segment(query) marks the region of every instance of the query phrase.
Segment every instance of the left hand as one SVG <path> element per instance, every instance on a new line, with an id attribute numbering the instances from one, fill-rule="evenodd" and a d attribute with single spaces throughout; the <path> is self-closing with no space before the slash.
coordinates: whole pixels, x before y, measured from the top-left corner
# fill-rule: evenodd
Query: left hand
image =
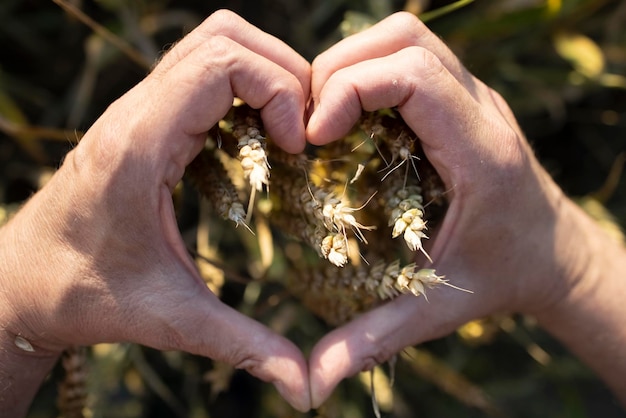
<path id="1" fill-rule="evenodd" d="M 229 11 L 217 11 L 169 52 L 149 76 L 109 107 L 70 154 L 49 183 L 1 230 L 0 265 L 0 341 L 20 335 L 34 346 L 33 356 L 56 356 L 69 345 L 89 345 L 101 342 L 129 341 L 164 350 L 180 350 L 224 361 L 276 385 L 281 394 L 297 409 L 307 410 L 310 406 L 306 361 L 298 348 L 285 338 L 227 306 L 208 290 L 187 252 L 177 227 L 171 193 L 187 166 L 204 145 L 207 131 L 228 112 L 236 95 L 261 112 L 267 130 L 286 151 L 302 151 L 305 141 L 303 116 L 310 85 L 310 65 L 287 45 L 254 27 Z M 24 402 L 25 393 L 15 393 L 16 402 Z M 0 356 L 3 367 L 11 360 Z M 19 376 L 7 376 L 19 383 Z M 16 364 L 15 370 L 29 367 Z M 0 413 L 5 406 L 0 398 Z"/>

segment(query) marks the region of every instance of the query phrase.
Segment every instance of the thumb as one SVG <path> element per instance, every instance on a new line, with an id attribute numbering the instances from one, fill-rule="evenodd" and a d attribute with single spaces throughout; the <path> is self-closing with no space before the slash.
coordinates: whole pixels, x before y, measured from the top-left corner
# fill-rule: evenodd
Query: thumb
<path id="1" fill-rule="evenodd" d="M 463 322 L 463 307 L 471 296 L 466 293 L 444 288 L 430 290 L 427 300 L 409 295 L 404 295 L 393 301 L 363 314 L 351 322 L 333 331 L 320 340 L 313 349 L 309 362 L 311 401 L 312 408 L 317 408 L 329 397 L 336 386 L 345 378 L 370 369 L 379 364 L 383 363 L 406 347 L 445 335 L 452 331 Z M 457 304 L 454 310 L 446 309 L 451 303 Z"/>
<path id="2" fill-rule="evenodd" d="M 275 333 L 265 326 L 222 303 L 208 288 L 199 286 L 194 295 L 183 299 L 177 297 L 170 292 L 168 299 L 174 302 L 172 307 L 168 308 L 161 305 L 156 313 L 160 316 L 166 314 L 167 318 L 152 318 L 166 325 L 157 341 L 147 341 L 147 345 L 162 349 L 180 350 L 227 363 L 239 369 L 243 369 L 259 379 L 273 384 L 284 399 L 296 409 L 303 412 L 310 409 L 309 383 L 307 365 L 302 353 L 291 341 Z"/>
<path id="3" fill-rule="evenodd" d="M 259 379 L 273 384 L 284 399 L 296 409 L 303 412 L 310 409 L 309 379 L 306 360 L 300 350 L 290 341 L 284 337 L 276 334 L 265 326 L 247 317 L 225 305 L 220 304 L 217 310 L 221 311 L 219 316 L 215 314 L 212 326 L 220 329 L 216 334 L 221 336 L 217 346 L 209 347 L 209 355 L 216 359 L 220 359 L 248 372 Z"/>

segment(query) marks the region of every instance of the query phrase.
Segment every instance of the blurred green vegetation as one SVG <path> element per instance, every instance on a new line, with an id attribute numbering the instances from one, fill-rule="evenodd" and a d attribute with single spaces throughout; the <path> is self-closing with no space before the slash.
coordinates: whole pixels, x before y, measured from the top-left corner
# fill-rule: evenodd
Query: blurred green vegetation
<path id="1" fill-rule="evenodd" d="M 295 2 L 289 0 L 225 1 L 111 0 L 71 2 L 105 29 L 133 47 L 134 60 L 50 0 L 2 0 L 0 10 L 0 204 L 7 209 L 29 197 L 58 165 L 80 134 L 118 97 L 143 78 L 148 70 L 143 63 L 153 62 L 165 49 L 218 8 L 232 9 L 260 28 L 279 37 L 310 60 L 341 37 L 347 23 L 372 23 L 400 9 L 429 12 L 451 3 L 442 1 L 322 0 Z M 602 0 L 505 0 L 496 2 L 475 1 L 458 10 L 429 20 L 427 24 L 449 44 L 472 72 L 503 95 L 511 105 L 541 160 L 568 194 L 596 204 L 601 217 L 613 216 L 617 225 L 626 225 L 626 190 L 617 170 L 612 182 L 605 182 L 626 146 L 626 2 Z M 399 357 L 391 404 L 382 384 L 377 392 L 383 416 L 615 417 L 626 416 L 603 385 L 581 364 L 528 318 L 493 318 L 471 324 L 456 334 L 424 345 Z M 367 382 L 354 378 L 342 383 L 324 410 L 300 415 L 289 408 L 268 385 L 209 360 L 179 353 L 164 353 L 132 345 L 95 346 L 91 351 L 90 411 L 94 417 L 280 417 L 316 416 L 360 418 L 374 416 Z M 222 300 L 281 330 L 306 351 L 328 328 L 306 312 L 277 286 L 260 286 L 253 281 L 247 284 L 227 280 L 222 290 Z M 41 389 L 29 415 L 34 418 L 56 417 L 56 384 L 63 372 L 58 367 Z M 189 197 L 179 223 L 184 234 L 194 230 L 198 222 L 197 207 Z M 224 234 L 220 247 L 241 245 Z"/>

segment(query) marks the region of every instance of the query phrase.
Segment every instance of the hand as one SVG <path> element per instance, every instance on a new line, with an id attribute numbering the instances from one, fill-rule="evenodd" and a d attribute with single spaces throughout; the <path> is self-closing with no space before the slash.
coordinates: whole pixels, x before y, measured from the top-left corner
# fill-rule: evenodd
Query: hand
<path id="1" fill-rule="evenodd" d="M 340 380 L 385 361 L 405 347 L 448 334 L 466 321 L 497 312 L 545 313 L 562 301 L 591 267 L 586 264 L 588 257 L 577 258 L 580 241 L 574 238 L 580 227 L 572 227 L 577 213 L 538 163 L 504 100 L 469 73 L 450 50 L 415 17 L 404 12 L 388 18 L 368 30 L 344 40 L 317 57 L 312 66 L 312 94 L 314 109 L 307 127 L 307 137 L 313 144 L 324 144 L 342 137 L 356 121 L 361 112 L 396 106 L 403 117 L 420 139 L 425 152 L 449 189 L 449 209 L 441 226 L 429 241 L 434 244 L 429 251 L 437 271 L 457 286 L 471 290 L 473 295 L 444 287 L 429 292 L 428 299 L 404 296 L 366 314 L 325 336 L 312 351 L 310 362 L 312 407 L 320 405 Z"/>
<path id="2" fill-rule="evenodd" d="M 287 151 L 301 151 L 305 143 L 304 111 L 310 84 L 310 65 L 282 42 L 258 30 L 228 11 L 216 12 L 166 54 L 153 73 L 109 107 L 69 155 L 47 186 L 34 196 L 2 232 L 1 258 L 7 261 L 0 269 L 0 319 L 5 335 L 20 335 L 34 346 L 33 356 L 56 356 L 69 345 L 88 345 L 100 342 L 130 341 L 165 350 L 181 350 L 224 361 L 276 385 L 281 394 L 297 409 L 309 409 L 307 365 L 299 349 L 283 337 L 221 303 L 205 286 L 186 250 L 176 224 L 171 193 L 189 163 L 203 146 L 207 131 L 227 113 L 235 95 L 261 111 L 267 132 Z M 18 402 L 26 395 L 15 393 Z"/>

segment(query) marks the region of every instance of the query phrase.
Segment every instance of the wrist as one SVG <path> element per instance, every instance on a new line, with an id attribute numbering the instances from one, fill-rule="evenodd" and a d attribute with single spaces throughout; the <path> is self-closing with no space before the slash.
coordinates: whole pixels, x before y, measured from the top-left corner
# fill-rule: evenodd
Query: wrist
<path id="1" fill-rule="evenodd" d="M 28 300 L 36 293 L 32 287 L 37 278 L 32 276 L 35 268 L 31 264 L 31 257 L 26 256 L 24 241 L 28 240 L 28 230 L 14 224 L 18 223 L 24 226 L 17 214 L 11 222 L 0 229 L 0 406 L 0 416 L 20 417 L 25 416 L 40 385 L 59 358 L 62 348 L 49 344 L 45 338 L 46 332 L 33 326 L 38 322 L 32 319 L 40 316 L 35 312 L 37 304 L 35 300 Z"/>
<path id="2" fill-rule="evenodd" d="M 556 229 L 556 243 L 562 242 L 554 249 L 560 256 L 556 259 L 562 262 L 555 271 L 557 282 L 563 287 L 559 298 L 554 299 L 552 304 L 541 310 L 532 312 L 540 325 L 561 342 L 593 370 L 614 392 L 624 405 L 626 405 L 626 382 L 623 378 L 626 373 L 626 354 L 623 349 L 626 342 L 626 331 L 623 325 L 623 319 L 626 315 L 626 306 L 623 300 L 626 293 L 626 280 L 623 272 L 626 271 L 626 251 L 622 243 L 619 243 L 571 201 L 567 200 L 563 205 L 560 221 L 562 225 Z"/>
<path id="3" fill-rule="evenodd" d="M 53 323 L 55 323 L 55 307 L 59 298 L 58 278 L 62 277 L 57 260 L 61 257 L 52 232 L 45 216 L 41 215 L 41 208 L 46 206 L 48 211 L 53 211 L 53 207 L 46 199 L 50 194 L 43 191 L 38 193 L 15 215 L 11 221 L 0 229 L 0 330 L 3 348 L 16 355 L 27 355 L 31 357 L 57 357 L 68 345 L 56 338 Z M 25 340 L 33 347 L 33 351 L 20 350 L 15 343 L 16 338 Z M 66 270 L 69 263 L 65 263 Z"/>
<path id="4" fill-rule="evenodd" d="M 20 417 L 25 416 L 31 403 L 41 384 L 59 358 L 59 354 L 47 351 L 42 353 L 35 346 L 31 352 L 18 347 L 19 343 L 23 348 L 27 340 L 16 340 L 19 336 L 2 328 L 0 332 L 0 416 Z"/>
<path id="5" fill-rule="evenodd" d="M 9 302 L 1 299 L 0 304 L 0 416 L 21 417 L 25 416 L 33 399 L 42 383 L 60 356 L 60 351 L 52 350 L 39 345 L 28 336 L 32 334 L 28 328 L 19 322 L 19 314 L 14 313 Z M 8 277 L 3 274 L 0 279 L 5 281 Z"/>
<path id="6" fill-rule="evenodd" d="M 541 318 L 549 318 L 553 316 L 552 312 L 571 300 L 577 299 L 579 294 L 585 294 L 596 285 L 599 273 L 605 269 L 604 252 L 603 248 L 607 243 L 614 244 L 608 236 L 583 210 L 564 194 L 562 190 L 542 168 L 537 166 L 535 181 L 525 181 L 531 191 L 523 194 L 523 201 L 536 203 L 527 207 L 518 209 L 520 222 L 524 227 L 517 227 L 520 235 L 512 241 L 518 245 L 508 249 L 511 253 L 522 255 L 516 259 L 522 262 L 516 265 L 516 297 L 514 303 L 515 311 Z"/>
<path id="7" fill-rule="evenodd" d="M 581 307 L 583 301 L 597 298 L 608 283 L 612 283 L 614 279 L 606 275 L 615 275 L 618 280 L 621 274 L 619 269 L 626 256 L 623 245 L 607 233 L 579 207 L 571 200 L 563 196 L 558 208 L 558 212 L 556 216 L 556 224 L 552 232 L 553 236 L 551 242 L 552 252 L 547 255 L 553 262 L 552 268 L 542 273 L 548 273 L 552 277 L 538 277 L 548 284 L 553 297 L 547 300 L 545 304 L 533 307 L 525 312 L 533 315 L 546 322 L 550 322 L 557 317 L 556 313 L 565 310 Z"/>

